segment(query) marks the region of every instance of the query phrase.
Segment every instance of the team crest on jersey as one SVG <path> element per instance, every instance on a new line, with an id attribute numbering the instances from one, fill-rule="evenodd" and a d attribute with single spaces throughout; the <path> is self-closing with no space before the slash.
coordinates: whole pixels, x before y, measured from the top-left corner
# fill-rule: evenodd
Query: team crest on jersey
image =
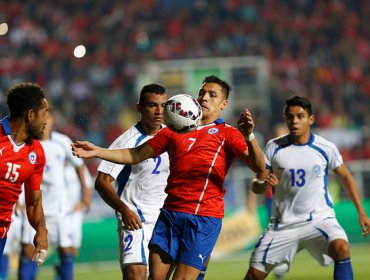
<path id="1" fill-rule="evenodd" d="M 37 155 L 33 150 L 28 156 L 29 161 L 31 164 L 35 164 L 37 159 Z"/>
<path id="2" fill-rule="evenodd" d="M 321 171 L 321 169 L 319 165 L 314 165 L 312 171 L 313 169 L 313 173 L 315 176 L 319 176 Z"/>
<path id="3" fill-rule="evenodd" d="M 208 129 L 207 133 L 210 134 L 216 134 L 220 131 L 219 130 L 218 128 L 212 128 Z"/>

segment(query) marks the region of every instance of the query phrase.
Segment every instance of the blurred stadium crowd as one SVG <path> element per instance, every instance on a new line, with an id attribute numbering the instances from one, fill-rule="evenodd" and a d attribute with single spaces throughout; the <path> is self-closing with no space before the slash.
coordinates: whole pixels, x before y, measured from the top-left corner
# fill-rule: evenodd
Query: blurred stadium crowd
<path id="1" fill-rule="evenodd" d="M 94 1 L 90 0 L 14 0 L 0 2 L 0 22 L 8 22 L 9 32 L 4 36 L 0 36 L 0 115 L 6 114 L 5 91 L 16 81 L 34 81 L 44 86 L 51 102 L 59 114 L 56 118 L 59 130 L 76 139 L 87 139 L 99 145 L 107 146 L 131 123 L 129 116 L 136 117 L 133 106 L 136 102 L 135 78 L 146 61 L 174 59 L 260 55 L 267 58 L 270 66 L 271 82 L 269 88 L 273 105 L 271 118 L 256 124 L 267 140 L 272 135 L 272 126 L 281 121 L 283 102 L 292 94 L 307 95 L 317 109 L 317 128 L 335 128 L 355 129 L 361 132 L 361 141 L 347 150 L 342 150 L 345 159 L 370 159 L 370 1 L 364 0 L 204 0 L 134 0 L 127 1 L 109 0 Z M 72 56 L 74 46 L 84 43 L 88 54 L 80 60 Z"/>

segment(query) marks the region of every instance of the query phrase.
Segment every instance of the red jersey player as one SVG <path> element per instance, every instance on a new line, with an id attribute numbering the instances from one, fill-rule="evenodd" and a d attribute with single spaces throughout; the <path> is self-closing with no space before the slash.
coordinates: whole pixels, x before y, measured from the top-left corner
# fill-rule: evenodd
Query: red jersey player
<path id="1" fill-rule="evenodd" d="M 48 110 L 48 105 L 42 88 L 35 84 L 29 83 L 22 83 L 10 89 L 7 93 L 7 102 L 9 109 L 9 115 L 0 120 L 0 229 L 0 251 L 2 256 L 7 234 L 12 220 L 11 217 L 14 206 L 22 190 L 22 184 L 24 184 L 27 216 L 30 223 L 37 232 L 34 239 L 35 249 L 32 256 L 33 261 L 39 254 L 38 263 L 39 266 L 46 256 L 46 252 L 48 248 L 47 231 L 42 206 L 42 201 L 40 188 L 45 164 L 45 155 L 40 142 L 36 140 L 40 138 L 43 132 L 46 122 L 46 113 Z"/>
<path id="2" fill-rule="evenodd" d="M 265 168 L 263 153 L 254 138 L 253 132 L 254 126 L 253 118 L 248 110 L 243 111 L 238 122 L 239 130 L 225 123 L 220 117 L 222 111 L 228 104 L 230 85 L 216 76 L 208 76 L 203 81 L 198 98 L 203 114 L 201 125 L 194 131 L 184 134 L 177 134 L 165 127 L 144 144 L 133 149 L 106 150 L 84 141 L 78 141 L 72 145 L 73 153 L 80 157 L 97 157 L 118 163 L 129 164 L 135 164 L 151 157 L 156 157 L 167 150 L 170 161 L 170 173 L 167 186 L 165 190 L 168 195 L 156 224 L 149 246 L 150 252 L 149 260 L 150 278 L 154 280 L 167 278 L 175 267 L 173 279 L 196 279 L 211 254 L 219 234 L 224 213 L 224 205 L 223 198 L 225 191 L 222 184 L 234 158 L 237 157 L 244 161 L 254 172 L 259 172 Z M 140 225 L 130 225 L 133 230 L 138 229 Z"/>

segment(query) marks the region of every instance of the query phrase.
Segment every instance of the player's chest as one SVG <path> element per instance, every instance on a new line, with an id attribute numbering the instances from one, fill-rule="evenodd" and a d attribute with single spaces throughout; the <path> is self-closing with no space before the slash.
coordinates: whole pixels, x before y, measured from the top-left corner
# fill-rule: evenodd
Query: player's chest
<path id="1" fill-rule="evenodd" d="M 132 166 L 132 173 L 135 174 L 140 174 L 140 176 L 144 176 L 146 174 L 145 176 L 155 175 L 157 175 L 165 173 L 167 174 L 169 169 L 169 161 L 168 154 L 164 153 L 155 158 L 150 158 L 141 162 L 141 163 Z"/>
<path id="2" fill-rule="evenodd" d="M 171 148 L 172 152 L 179 153 L 183 155 L 190 152 L 193 155 L 200 154 L 205 151 L 211 152 L 214 151 L 220 151 L 225 145 L 225 138 L 222 132 L 221 132 L 216 128 L 211 128 L 207 130 L 195 131 L 190 133 L 184 134 L 179 137 L 174 138 L 171 144 Z"/>
<path id="3" fill-rule="evenodd" d="M 37 165 L 39 159 L 37 153 L 30 148 L 30 146 L 25 145 L 17 147 L 6 141 L 2 141 L 0 144 L 0 179 L 12 182 L 22 182 L 31 175 L 34 171 Z"/>
<path id="4" fill-rule="evenodd" d="M 292 186 L 302 186 L 307 184 L 308 180 L 315 180 L 315 178 L 320 179 L 327 174 L 328 163 L 326 158 L 321 154 L 313 149 L 305 148 L 299 149 L 288 149 L 284 151 L 278 152 L 273 158 L 272 162 L 273 172 L 282 180 L 288 180 Z"/>

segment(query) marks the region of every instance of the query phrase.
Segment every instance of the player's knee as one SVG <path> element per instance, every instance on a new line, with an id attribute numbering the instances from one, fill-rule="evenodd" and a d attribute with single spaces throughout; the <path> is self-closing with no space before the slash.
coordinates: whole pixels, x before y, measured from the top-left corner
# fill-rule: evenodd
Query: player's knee
<path id="1" fill-rule="evenodd" d="M 330 243 L 328 252 L 330 257 L 331 257 L 335 260 L 339 259 L 348 258 L 349 256 L 349 245 L 347 241 L 343 239 L 336 239 Z"/>
<path id="2" fill-rule="evenodd" d="M 123 279 L 132 280 L 145 280 L 147 276 L 147 266 L 143 264 L 136 264 L 134 265 L 130 265 L 125 268 L 122 273 L 123 273 Z"/>
<path id="3" fill-rule="evenodd" d="M 250 267 L 244 279 L 245 280 L 261 280 L 266 278 L 267 274 L 252 267 Z"/>

